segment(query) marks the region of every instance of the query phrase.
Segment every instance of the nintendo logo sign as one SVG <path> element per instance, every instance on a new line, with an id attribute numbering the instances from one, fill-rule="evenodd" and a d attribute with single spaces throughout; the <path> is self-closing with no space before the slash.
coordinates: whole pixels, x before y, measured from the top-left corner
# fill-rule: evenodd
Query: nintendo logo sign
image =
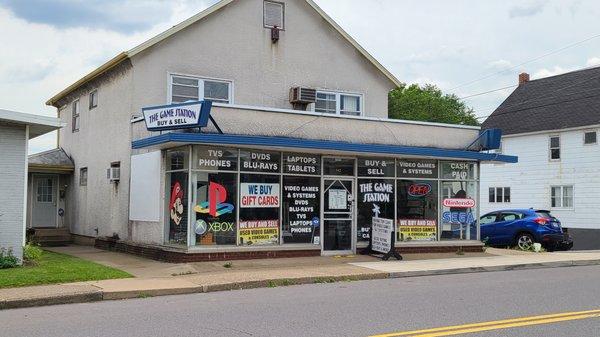
<path id="1" fill-rule="evenodd" d="M 443 205 L 444 207 L 455 208 L 471 208 L 475 207 L 475 200 L 470 198 L 451 198 L 447 199 L 443 199 Z"/>

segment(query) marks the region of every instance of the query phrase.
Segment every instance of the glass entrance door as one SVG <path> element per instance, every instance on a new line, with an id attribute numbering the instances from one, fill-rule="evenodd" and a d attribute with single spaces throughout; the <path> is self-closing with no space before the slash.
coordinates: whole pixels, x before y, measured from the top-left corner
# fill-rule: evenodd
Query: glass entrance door
<path id="1" fill-rule="evenodd" d="M 323 253 L 353 253 L 353 245 L 352 238 L 354 218 L 354 206 L 353 179 L 331 179 L 325 178 L 323 192 L 323 241 Z"/>

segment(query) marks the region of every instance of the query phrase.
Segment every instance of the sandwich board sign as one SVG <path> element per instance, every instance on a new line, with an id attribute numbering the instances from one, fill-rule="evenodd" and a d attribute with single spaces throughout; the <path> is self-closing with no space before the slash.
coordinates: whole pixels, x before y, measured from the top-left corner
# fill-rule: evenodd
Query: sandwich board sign
<path id="1" fill-rule="evenodd" d="M 172 130 L 176 129 L 195 128 L 203 127 L 207 126 L 210 116 L 210 112 L 212 105 L 212 101 L 193 101 L 168 105 L 154 106 L 142 108 L 142 111 L 146 125 L 147 130 L 152 131 Z"/>
<path id="2" fill-rule="evenodd" d="M 402 259 L 401 255 L 397 253 L 394 246 L 395 242 L 394 221 L 391 219 L 372 217 L 371 236 L 371 240 L 369 249 L 373 252 L 383 254 L 382 259 L 387 261 L 390 257 L 394 257 L 398 260 Z"/>

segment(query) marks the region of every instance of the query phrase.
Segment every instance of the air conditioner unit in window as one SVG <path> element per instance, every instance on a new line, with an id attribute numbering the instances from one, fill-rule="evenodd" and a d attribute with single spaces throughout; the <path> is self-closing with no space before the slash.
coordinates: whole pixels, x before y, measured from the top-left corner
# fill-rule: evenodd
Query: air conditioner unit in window
<path id="1" fill-rule="evenodd" d="M 306 104 L 315 103 L 316 99 L 316 90 L 314 89 L 303 87 L 293 87 L 290 91 L 290 102 L 296 104 Z"/>
<path id="2" fill-rule="evenodd" d="M 112 166 L 108 169 L 107 170 L 107 177 L 111 183 L 114 182 L 119 182 L 120 178 L 120 166 Z"/>

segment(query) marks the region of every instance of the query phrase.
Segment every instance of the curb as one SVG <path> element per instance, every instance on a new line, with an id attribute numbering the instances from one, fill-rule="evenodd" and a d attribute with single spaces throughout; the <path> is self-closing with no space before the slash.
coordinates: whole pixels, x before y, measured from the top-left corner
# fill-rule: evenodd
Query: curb
<path id="1" fill-rule="evenodd" d="M 473 273 L 552 268 L 600 265 L 600 260 L 577 260 L 567 261 L 481 267 L 456 268 L 452 269 L 397 272 L 386 272 L 332 276 L 288 278 L 277 278 L 261 280 L 202 285 L 180 288 L 118 291 L 108 291 L 100 290 L 84 293 L 50 296 L 41 298 L 6 300 L 0 300 L 0 310 L 64 304 L 83 303 L 107 300 L 117 300 L 163 296 L 188 294 L 262 288 L 270 288 L 296 285 L 358 281 L 363 280 L 388 279 L 426 276 Z"/>

